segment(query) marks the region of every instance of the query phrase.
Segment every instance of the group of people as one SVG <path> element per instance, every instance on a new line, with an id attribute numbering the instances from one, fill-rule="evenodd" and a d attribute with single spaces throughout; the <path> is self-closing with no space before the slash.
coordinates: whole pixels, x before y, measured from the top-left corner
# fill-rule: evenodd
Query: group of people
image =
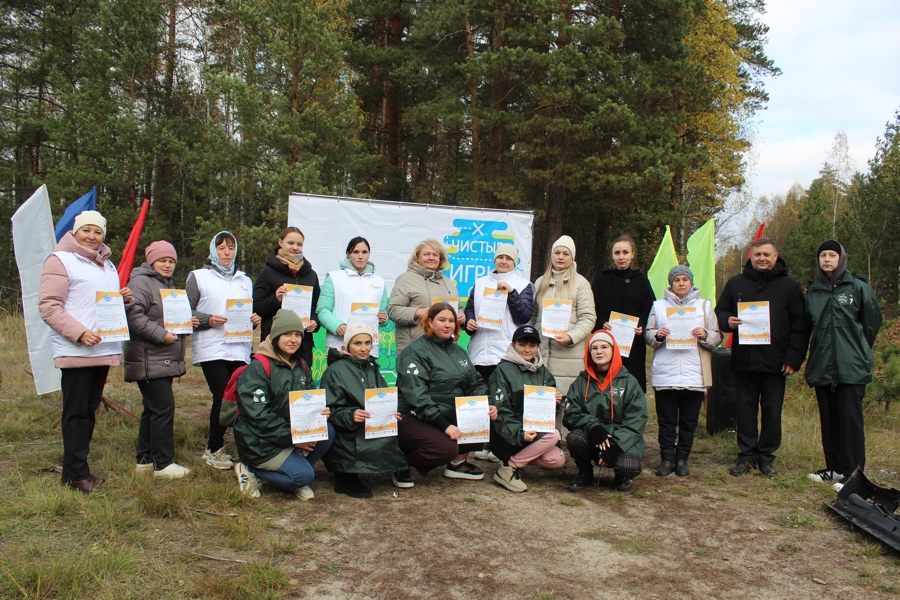
<path id="1" fill-rule="evenodd" d="M 656 300 L 646 276 L 631 266 L 637 251 L 632 238 L 618 237 L 611 248 L 615 266 L 590 283 L 577 271 L 575 241 L 565 235 L 552 244 L 548 269 L 533 284 L 517 270 L 518 252 L 513 244 L 498 244 L 492 272 L 475 282 L 463 312 L 454 283 L 443 274 L 448 264 L 446 248 L 433 238 L 419 242 L 390 293 L 371 260 L 368 240 L 357 236 L 347 244 L 345 260 L 322 283 L 303 253 L 305 237 L 298 228 L 284 229 L 254 285 L 237 267 L 238 240 L 227 230 L 214 235 L 206 264 L 188 274 L 185 288 L 192 312 L 191 359 L 201 367 L 212 396 L 204 460 L 215 469 L 234 469 L 242 492 L 258 497 L 262 482 L 292 491 L 303 501 L 313 498 L 314 465 L 320 458 L 335 477 L 335 491 L 359 499 L 373 495 L 360 475 L 387 474 L 398 488 L 414 487 L 411 467 L 424 474 L 439 467 L 447 478 L 481 480 L 485 472 L 467 459 L 471 453 L 500 462 L 493 479 L 511 492 L 526 491 L 520 472 L 527 464 L 553 470 L 565 465 L 562 437 L 579 472 L 567 488 L 576 492 L 598 483 L 593 465 L 613 469 L 615 489 L 626 492 L 642 470 L 647 420 L 645 346 L 654 348 L 652 375 L 659 426 L 660 463 L 656 475 L 689 475 L 688 461 L 704 395 L 712 380 L 709 356 L 726 332 L 738 329 L 737 302 L 768 301 L 772 321 L 770 346 L 733 345 L 740 412 L 738 420 L 739 459 L 733 475 L 757 467 L 768 475 L 780 440 L 780 410 L 785 376 L 801 367 L 812 322 L 829 333 L 814 334 L 808 376 L 819 397 L 827 467 L 815 475 L 822 480 L 840 479 L 865 460 L 856 438 L 862 429 L 861 397 L 871 372 L 871 347 L 881 319 L 870 287 L 846 271 L 846 254 L 837 242 L 823 244 L 820 273 L 803 307 L 803 291 L 788 276 L 771 240 L 757 240 L 743 274 L 729 281 L 715 309 L 701 298 L 689 267 L 673 267 L 664 299 Z M 64 457 L 61 483 L 89 494 L 104 482 L 91 472 L 87 460 L 94 419 L 109 368 L 120 363 L 122 344 L 100 339 L 94 307 L 96 292 L 119 289 L 118 276 L 105 243 L 106 221 L 97 211 L 84 211 L 45 263 L 40 292 L 40 313 L 53 330 L 54 361 L 62 371 Z M 162 478 L 182 478 L 191 472 L 174 461 L 172 378 L 185 374 L 186 338 L 164 328 L 161 290 L 174 288 L 175 247 L 157 240 L 145 248 L 146 262 L 132 272 L 128 286 L 122 289 L 131 339 L 124 344 L 125 380 L 137 382 L 143 401 L 134 468 Z M 379 328 L 352 318 L 353 304 L 377 305 L 377 323 L 395 322 L 397 351 L 397 436 L 365 438 L 366 390 L 387 387 L 378 365 Z M 316 387 L 311 371 L 314 331 L 326 328 L 327 366 L 319 386 L 326 391 L 327 440 L 293 444 L 288 394 Z M 456 397 L 489 397 L 490 447 L 463 442 L 456 418 Z M 554 388 L 558 427 L 549 433 L 530 430 L 523 422 L 526 385 Z M 261 327 L 260 343 L 254 355 L 250 342 L 225 343 L 226 300 L 253 297 L 252 325 Z M 689 350 L 667 348 L 669 307 L 693 307 L 703 320 L 690 332 L 697 344 Z M 572 307 L 566 333 L 542 335 L 542 312 L 548 301 L 567 301 Z M 290 284 L 312 287 L 311 316 L 306 320 L 281 305 Z M 499 328 L 478 323 L 487 289 L 505 293 L 506 306 Z M 613 311 L 638 319 L 627 357 L 622 356 L 609 319 Z M 830 355 L 836 338 L 865 357 L 848 362 Z M 230 383 L 237 398 L 237 416 L 230 422 L 221 410 Z M 226 452 L 224 436 L 232 425 L 238 461 Z M 762 402 L 763 430 L 756 432 L 756 405 Z M 470 337 L 468 352 L 456 343 L 464 330 Z M 856 340 L 847 321 L 851 319 L 864 338 Z M 849 400 L 859 403 L 859 411 L 847 411 Z"/>

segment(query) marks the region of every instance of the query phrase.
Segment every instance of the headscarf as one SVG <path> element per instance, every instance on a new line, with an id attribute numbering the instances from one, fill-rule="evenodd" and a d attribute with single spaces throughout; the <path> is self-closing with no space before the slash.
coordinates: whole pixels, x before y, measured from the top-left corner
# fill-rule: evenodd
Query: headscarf
<path id="1" fill-rule="evenodd" d="M 236 265 L 238 246 L 236 237 L 230 231 L 220 231 L 210 240 L 210 252 L 208 260 L 215 268 L 218 271 L 224 276 L 229 278 L 233 276 L 236 270 Z M 227 268 L 220 263 L 216 249 L 216 239 L 223 234 L 231 237 L 234 242 L 234 249 L 235 255 L 230 265 Z"/>
<path id="2" fill-rule="evenodd" d="M 613 335 L 609 332 L 605 330 L 599 330 L 592 335 L 587 345 L 584 357 L 585 369 L 588 375 L 585 393 L 585 400 L 587 399 L 590 383 L 593 378 L 601 392 L 605 391 L 618 374 L 622 367 L 622 360 L 617 343 Z M 591 347 L 593 342 L 599 340 L 606 341 L 612 345 L 613 355 L 606 375 L 602 381 L 601 381 L 596 372 L 596 367 L 591 356 Z M 610 401 L 611 419 L 615 419 L 614 410 L 614 402 Z"/>

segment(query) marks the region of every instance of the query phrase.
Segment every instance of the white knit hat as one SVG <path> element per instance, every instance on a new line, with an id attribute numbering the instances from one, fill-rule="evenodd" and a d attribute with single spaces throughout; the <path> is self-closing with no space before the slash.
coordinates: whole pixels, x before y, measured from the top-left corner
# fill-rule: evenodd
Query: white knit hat
<path id="1" fill-rule="evenodd" d="M 518 263 L 518 252 L 516 248 L 513 244 L 506 243 L 502 243 L 497 245 L 494 255 L 494 259 L 502 255 L 510 257 L 514 262 Z"/>
<path id="2" fill-rule="evenodd" d="M 561 246 L 567 248 L 570 252 L 574 261 L 576 254 L 576 252 L 574 240 L 568 235 L 562 235 L 558 240 L 554 242 L 551 248 L 551 253 L 557 247 Z"/>
<path id="3" fill-rule="evenodd" d="M 349 347 L 351 341 L 356 335 L 367 334 L 374 342 L 374 334 L 369 326 L 359 321 L 354 321 L 349 324 L 346 329 L 343 338 L 345 347 Z"/>
<path id="4" fill-rule="evenodd" d="M 104 238 L 106 237 L 107 229 L 107 220 L 98 211 L 90 210 L 82 212 L 75 217 L 74 223 L 72 231 L 73 233 L 86 225 L 94 225 L 100 228 L 103 232 Z"/>

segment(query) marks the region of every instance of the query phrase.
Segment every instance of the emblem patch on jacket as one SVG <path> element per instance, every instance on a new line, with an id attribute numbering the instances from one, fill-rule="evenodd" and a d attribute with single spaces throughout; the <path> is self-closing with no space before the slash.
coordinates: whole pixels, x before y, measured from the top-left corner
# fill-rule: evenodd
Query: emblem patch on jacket
<path id="1" fill-rule="evenodd" d="M 853 305 L 853 294 L 848 294 L 842 293 L 837 295 L 837 299 L 840 304 L 845 305 Z"/>
<path id="2" fill-rule="evenodd" d="M 410 363 L 407 368 L 406 373 L 409 374 L 418 375 L 419 373 L 418 369 L 415 363 Z"/>
<path id="3" fill-rule="evenodd" d="M 267 401 L 264 389 L 258 388 L 253 393 L 253 399 L 254 403 L 266 403 Z"/>

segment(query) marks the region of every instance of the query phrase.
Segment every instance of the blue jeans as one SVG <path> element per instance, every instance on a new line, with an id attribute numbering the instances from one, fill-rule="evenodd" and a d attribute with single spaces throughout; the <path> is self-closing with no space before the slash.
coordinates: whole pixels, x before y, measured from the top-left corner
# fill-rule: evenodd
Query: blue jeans
<path id="1" fill-rule="evenodd" d="M 261 480 L 289 490 L 294 490 L 308 485 L 313 481 L 315 474 L 313 466 L 330 448 L 334 440 L 335 432 L 332 424 L 328 421 L 328 439 L 317 442 L 315 447 L 307 456 L 303 456 L 298 448 L 294 450 L 276 471 L 263 470 L 247 464 L 247 468 Z"/>

